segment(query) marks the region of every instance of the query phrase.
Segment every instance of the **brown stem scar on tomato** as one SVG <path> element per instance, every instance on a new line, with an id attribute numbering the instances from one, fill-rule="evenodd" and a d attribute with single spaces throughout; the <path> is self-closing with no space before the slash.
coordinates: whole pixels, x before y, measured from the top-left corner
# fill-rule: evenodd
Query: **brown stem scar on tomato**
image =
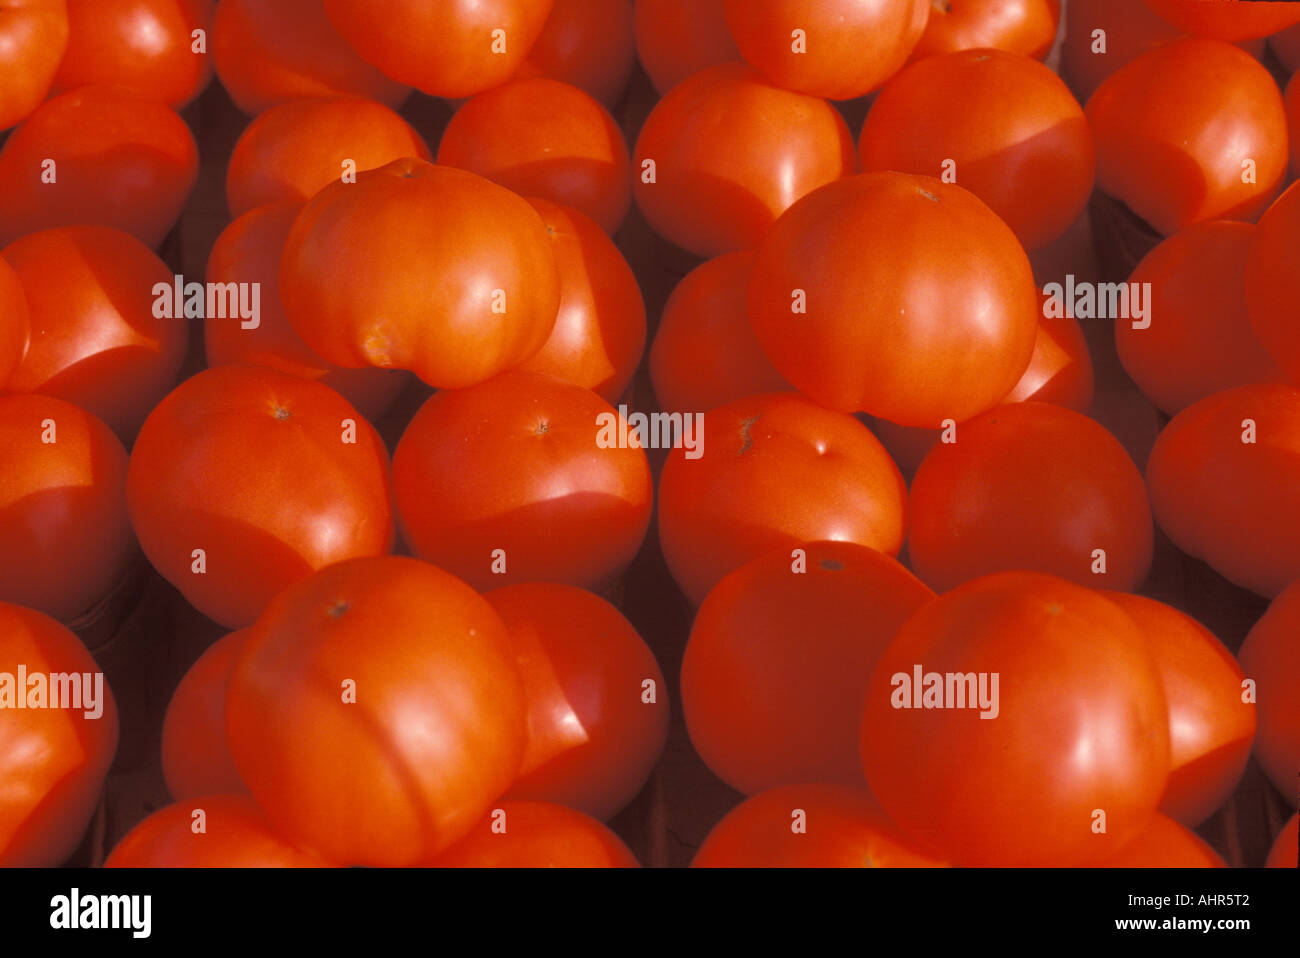
<path id="1" fill-rule="evenodd" d="M 939 198 L 933 193 L 918 186 L 917 192 L 933 202 L 939 202 Z"/>
<path id="2" fill-rule="evenodd" d="M 282 421 L 289 419 L 292 414 L 290 410 L 286 407 L 277 403 L 273 405 L 273 415 L 277 420 Z"/>
<path id="3" fill-rule="evenodd" d="M 751 427 L 756 423 L 761 416 L 757 415 L 742 420 L 740 426 L 740 434 L 742 438 L 742 445 L 739 450 L 738 454 L 744 454 L 752 445 Z"/>
<path id="4" fill-rule="evenodd" d="M 540 420 L 535 429 L 535 434 L 539 436 L 546 435 L 549 431 L 549 422 L 546 420 Z"/>
<path id="5" fill-rule="evenodd" d="M 841 571 L 844 567 L 842 563 L 836 560 L 825 558 L 819 561 L 822 569 L 829 571 Z"/>
<path id="6" fill-rule="evenodd" d="M 951 7 L 950 0 L 932 0 L 931 5 L 933 10 L 939 13 L 946 14 L 951 12 Z"/>
<path id="7" fill-rule="evenodd" d="M 344 600 L 339 600 L 330 606 L 327 610 L 327 614 L 332 618 L 336 620 L 341 618 L 349 609 L 349 604 Z"/>

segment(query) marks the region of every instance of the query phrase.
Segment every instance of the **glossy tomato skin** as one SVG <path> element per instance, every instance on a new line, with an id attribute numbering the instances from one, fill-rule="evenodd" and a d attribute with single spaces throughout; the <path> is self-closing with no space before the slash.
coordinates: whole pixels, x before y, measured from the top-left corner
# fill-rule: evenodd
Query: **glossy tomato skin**
<path id="1" fill-rule="evenodd" d="M 455 113 L 443 134 L 437 153 L 437 163 L 474 172 L 523 196 L 537 196 L 575 208 L 594 219 L 612 236 L 630 209 L 632 185 L 627 144 L 615 119 L 601 103 L 574 85 L 544 77 L 516 79 L 471 98 Z"/>
<path id="2" fill-rule="evenodd" d="M 1128 616 L 1103 596 L 1061 579 L 1029 572 L 1009 572 L 967 582 L 925 605 L 898 631 L 870 677 L 862 721 L 862 755 L 867 781 L 888 815 L 917 842 L 959 865 L 1067 866 L 1100 860 L 1110 845 L 1138 835 L 1149 824 L 1164 791 L 1169 767 L 1168 717 L 1160 674 L 1139 630 Z M 985 706 L 903 709 L 917 667 L 925 673 L 985 673 Z M 999 674 L 996 720 L 982 720 L 980 714 L 992 714 L 992 673 Z"/>
<path id="3" fill-rule="evenodd" d="M 90 714 L 102 707 L 98 717 L 88 717 L 85 708 L 12 708 L 9 701 L 0 713 L 0 777 L 6 784 L 0 795 L 0 867 L 52 867 L 62 864 L 77 847 L 95 809 L 118 743 L 118 715 L 112 691 L 106 683 L 93 693 L 101 696 Z M 28 675 L 67 673 L 99 674 L 97 665 L 75 634 L 41 612 L 0 601 L 0 671 L 16 677 L 20 664 Z M 22 691 L 31 703 L 30 686 Z"/>
<path id="4" fill-rule="evenodd" d="M 428 864 L 436 868 L 635 868 L 641 866 L 625 843 L 599 820 L 566 806 L 544 802 L 511 800 L 501 802 L 462 839 Z"/>
<path id="5" fill-rule="evenodd" d="M 394 540 L 388 455 L 378 434 L 341 396 L 323 385 L 266 368 L 232 364 L 203 371 L 172 391 L 149 416 L 133 448 L 127 483 L 128 510 L 142 547 L 153 566 L 202 613 L 233 630 L 250 625 L 277 592 L 325 565 L 360 556 L 380 556 L 391 550 Z"/>
<path id="6" fill-rule="evenodd" d="M 247 795 L 204 793 L 166 806 L 143 820 L 117 844 L 105 862 L 105 868 L 271 868 L 334 867 L 316 853 L 298 846 L 278 832 L 262 810 Z"/>
<path id="7" fill-rule="evenodd" d="M 164 286 L 171 295 L 175 278 L 164 262 L 135 237 L 105 226 L 55 228 L 26 235 L 1 251 L 23 286 L 31 320 L 32 342 L 7 387 L 14 392 L 37 392 L 65 399 L 103 419 L 125 443 L 130 444 L 150 410 L 176 383 L 188 346 L 189 322 L 183 317 L 169 318 L 157 315 L 158 292 Z"/>
<path id="8" fill-rule="evenodd" d="M 31 335 L 30 313 L 27 305 L 25 292 L 19 278 L 7 261 L 0 257 L 0 389 L 4 388 L 13 372 L 17 369 L 28 349 Z"/>
<path id="9" fill-rule="evenodd" d="M 864 785 L 858 745 L 862 704 L 871 670 L 896 630 L 935 594 L 893 558 L 851 542 L 818 542 L 792 548 L 778 547 L 722 578 L 700 606 L 683 658 L 681 681 L 683 710 L 693 747 L 714 773 L 738 790 L 750 796 L 777 786 L 826 781 L 848 786 Z"/>
<path id="10" fill-rule="evenodd" d="M 1164 44 L 1135 59 L 1106 79 L 1088 101 L 1085 111 L 1097 145 L 1097 187 L 1123 203 L 1165 237 L 1191 224 L 1212 219 L 1254 220 L 1270 204 L 1283 180 L 1287 164 L 1286 117 L 1281 95 L 1268 71 L 1245 52 L 1224 42 L 1188 37 Z M 1248 162 L 1253 176 L 1244 175 Z"/>
<path id="11" fill-rule="evenodd" d="M 198 154 L 194 137 L 179 116 L 165 105 L 110 86 L 90 86 L 71 91 L 47 100 L 10 135 L 0 154 L 0 242 L 7 244 L 28 233 L 48 228 L 86 224 L 119 228 L 155 249 L 175 223 L 197 180 Z M 42 182 L 46 160 L 55 161 L 56 181 Z"/>
<path id="12" fill-rule="evenodd" d="M 1204 0 L 1141 0 L 1152 10 L 1175 27 L 1189 34 L 1230 41 L 1269 36 L 1300 22 L 1300 12 L 1291 3 L 1274 0 L 1247 2 L 1236 0 L 1209 3 Z"/>
<path id="13" fill-rule="evenodd" d="M 529 52 L 517 75 L 521 77 L 544 76 L 572 84 L 613 109 L 622 97 L 635 66 L 636 57 L 633 0 L 555 0 L 541 33 Z"/>
<path id="14" fill-rule="evenodd" d="M 928 20 L 923 34 L 912 53 L 912 61 L 931 56 L 978 48 L 991 48 L 1028 56 L 1041 60 L 1045 59 L 1055 40 L 1061 13 L 1061 0 L 944 0 L 936 3 L 932 1 Z"/>
<path id="15" fill-rule="evenodd" d="M 1254 333 L 1291 384 L 1300 386 L 1300 249 L 1300 189 L 1293 185 L 1261 217 L 1247 256 L 1245 275 L 1245 299 Z"/>
<path id="16" fill-rule="evenodd" d="M 1300 574 L 1300 390 L 1279 383 L 1225 389 L 1182 410 L 1162 431 L 1147 462 L 1146 477 L 1155 519 L 1175 545 L 1193 557 L 1200 558 L 1231 582 L 1265 596 L 1276 596 Z"/>
<path id="17" fill-rule="evenodd" d="M 20 122 L 36 108 L 47 96 L 68 44 L 69 26 L 67 0 L 22 0 L 16 3 L 8 3 L 0 16 L 0 86 L 0 130 L 5 130 Z"/>
<path id="18" fill-rule="evenodd" d="M 696 868 L 764 868 L 945 867 L 945 863 L 919 851 L 898 831 L 866 788 L 826 784 L 778 786 L 744 800 L 713 827 L 690 864 Z"/>
<path id="19" fill-rule="evenodd" d="M 291 324 L 307 345 L 329 362 L 346 367 L 406 368 L 436 388 L 460 388 L 479 383 L 528 359 L 544 345 L 555 323 L 561 289 L 558 271 L 542 217 L 524 199 L 474 174 L 409 158 L 358 175 L 356 184 L 332 183 L 310 200 L 290 232 L 281 262 L 280 295 Z"/>
<path id="20" fill-rule="evenodd" d="M 1225 868 L 1227 864 L 1218 853 L 1194 832 L 1168 815 L 1158 813 L 1152 817 L 1147 827 L 1134 838 L 1120 846 L 1118 850 L 1097 864 L 1099 868 Z"/>
<path id="21" fill-rule="evenodd" d="M 784 211 L 810 191 L 856 171 L 852 137 L 842 116 L 824 100 L 779 88 L 750 67 L 737 63 L 726 63 L 700 71 L 673 88 L 654 107 L 641 130 L 634 151 L 634 195 L 640 211 L 657 233 L 688 251 L 707 258 L 754 246 Z M 652 180 L 646 166 L 653 162 Z"/>
<path id="22" fill-rule="evenodd" d="M 467 834 L 512 782 L 525 752 L 527 703 L 505 625 L 488 603 L 465 583 L 427 563 L 404 557 L 382 557 L 337 563 L 281 592 L 250 632 L 234 664 L 226 699 L 227 739 L 237 768 L 252 794 L 278 828 L 343 865 L 405 866 L 427 861 Z"/>
<path id="23" fill-rule="evenodd" d="M 727 23 L 723 0 L 636 0 L 634 30 L 638 58 L 660 96 L 665 94 L 684 79 L 708 67 L 721 63 L 742 60 Z"/>
<path id="24" fill-rule="evenodd" d="M 968 190 L 930 177 L 880 171 L 847 178 L 814 191 L 788 210 L 758 246 L 748 297 L 751 323 L 761 346 L 778 370 L 810 398 L 834 410 L 865 412 L 903 425 L 938 427 L 946 417 L 960 422 L 998 403 L 1021 377 L 1030 362 L 1036 333 L 1039 297 L 1026 254 L 1010 228 Z"/>
<path id="25" fill-rule="evenodd" d="M 1291 805 L 1297 805 L 1296 777 L 1300 770 L 1300 693 L 1295 678 L 1300 672 L 1300 580 L 1279 594 L 1248 635 L 1237 655 L 1245 675 L 1255 681 L 1258 723 L 1254 754 L 1268 776 Z"/>
<path id="26" fill-rule="evenodd" d="M 593 392 L 537 373 L 509 372 L 472 388 L 440 391 L 424 404 L 407 427 L 394 454 L 394 491 L 404 540 L 415 554 L 453 572 L 481 590 L 523 581 L 561 582 L 597 591 L 607 588 L 635 557 L 649 526 L 653 493 L 646 453 L 638 447 L 599 444 L 605 423 L 617 444 L 619 413 Z"/>
<path id="27" fill-rule="evenodd" d="M 352 95 L 373 99 L 395 109 L 411 94 L 410 88 L 387 78 L 378 68 L 364 61 L 328 21 L 322 0 L 217 0 L 211 38 L 212 61 L 220 81 L 240 110 L 254 116 L 274 105 L 300 98 Z"/>
<path id="28" fill-rule="evenodd" d="M 1297 868 L 1300 842 L 1300 815 L 1293 815 L 1276 838 L 1266 862 L 1266 867 Z"/>
<path id="29" fill-rule="evenodd" d="M 234 661 L 248 635 L 248 630 L 239 630 L 223 637 L 208 648 L 184 675 L 173 694 L 164 716 L 161 747 L 162 770 L 170 795 L 179 801 L 215 794 L 237 794 L 247 792 L 231 757 L 226 739 L 225 698 Z"/>

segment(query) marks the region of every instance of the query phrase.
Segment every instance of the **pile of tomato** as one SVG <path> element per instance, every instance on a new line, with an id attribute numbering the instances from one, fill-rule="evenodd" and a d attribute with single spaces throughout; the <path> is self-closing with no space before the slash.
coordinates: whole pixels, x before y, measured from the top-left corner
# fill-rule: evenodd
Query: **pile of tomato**
<path id="1" fill-rule="evenodd" d="M 175 687 L 161 730 L 161 765 L 173 803 L 139 822 L 107 855 L 108 866 L 636 866 L 637 857 L 607 823 L 646 787 L 679 713 L 695 756 L 744 799 L 715 824 L 693 859 L 703 866 L 1215 866 L 1225 862 L 1194 830 L 1228 802 L 1252 762 L 1294 808 L 1300 771 L 1300 184 L 1300 3 L 1205 0 L 16 0 L 0 5 L 0 818 L 0 865 L 57 866 L 81 844 L 119 745 L 119 702 L 106 685 L 99 715 L 52 701 L 17 676 L 92 675 L 99 668 L 73 627 L 109 598 L 140 558 L 224 631 Z M 1236 652 L 1153 583 L 1162 554 L 1258 598 L 1261 614 Z M 651 549 L 694 617 L 679 670 L 619 609 L 633 560 Z M 170 249 L 203 171 L 224 185 L 224 211 L 201 276 L 178 276 Z M 213 97 L 229 98 L 246 123 L 228 158 L 201 155 L 193 127 Z M 1103 222 L 1138 240 L 1124 274 L 1102 283 Z M 661 311 L 636 236 L 676 275 Z M 1296 866 L 1294 814 L 1269 862 Z M 655 90 L 638 116 L 627 90 Z M 400 416 L 393 442 L 375 427 Z"/>

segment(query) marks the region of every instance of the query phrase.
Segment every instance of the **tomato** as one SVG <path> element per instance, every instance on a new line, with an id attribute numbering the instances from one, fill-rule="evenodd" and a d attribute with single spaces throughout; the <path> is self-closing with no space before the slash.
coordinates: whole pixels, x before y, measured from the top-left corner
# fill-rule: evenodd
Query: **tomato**
<path id="1" fill-rule="evenodd" d="M 129 445 L 148 413 L 176 383 L 188 346 L 188 322 L 183 318 L 158 317 L 155 309 L 162 287 L 169 298 L 175 282 L 170 269 L 139 240 L 114 228 L 90 226 L 52 229 L 26 235 L 1 251 L 22 284 L 31 316 L 32 339 L 22 362 L 9 379 L 8 388 L 15 392 L 37 392 L 67 400 L 105 421 Z"/>
<path id="2" fill-rule="evenodd" d="M 467 834 L 511 783 L 525 754 L 526 698 L 505 625 L 488 603 L 465 583 L 432 565 L 404 557 L 382 557 L 337 563 L 281 591 L 250 631 L 232 669 L 225 708 L 229 749 L 242 778 L 277 828 L 342 864 L 401 867 L 427 861 Z"/>
<path id="3" fill-rule="evenodd" d="M 695 855 L 690 867 L 755 868 L 788 867 L 943 867 L 945 863 L 919 852 L 896 830 L 867 789 L 826 784 L 782 786 L 770 789 L 743 801 L 715 825 Z"/>
<path id="4" fill-rule="evenodd" d="M 663 554 L 675 581 L 697 607 L 723 576 L 770 550 L 820 540 L 853 542 L 894 556 L 904 538 L 907 491 L 897 468 L 870 431 L 851 416 L 827 410 L 792 392 L 750 396 L 706 412 L 695 431 L 693 452 L 679 442 L 668 457 L 660 477 L 658 527 Z"/>
<path id="5" fill-rule="evenodd" d="M 940 593 L 977 576 L 1017 569 L 1053 574 L 1082 585 L 1134 591 L 1145 581 L 1154 550 L 1152 520 L 1142 476 L 1118 440 L 1093 419 L 1062 407 L 1034 401 L 1002 405 L 955 428 L 955 442 L 936 444 L 919 467 L 911 486 L 911 527 L 908 546 L 914 572 Z"/>
<path id="6" fill-rule="evenodd" d="M 1145 319 L 1116 318 L 1115 337 L 1120 360 L 1130 376 L 1148 397 L 1171 417 L 1192 403 L 1228 387 L 1280 380 L 1281 373 L 1252 330 L 1247 305 L 1247 256 L 1256 232 L 1254 225 L 1229 221 L 1213 221 L 1191 225 L 1163 241 L 1140 262 L 1128 280 L 1132 284 L 1150 284 Z"/>
<path id="7" fill-rule="evenodd" d="M 723 0 L 635 0 L 635 41 L 638 58 L 659 94 L 663 95 L 687 77 L 715 64 L 740 60 L 741 56 L 727 24 Z"/>
<path id="8" fill-rule="evenodd" d="M 1268 36 L 1300 23 L 1300 13 L 1291 2 L 1220 0 L 1142 0 L 1148 7 L 1177 28 L 1187 33 L 1231 41 Z"/>
<path id="9" fill-rule="evenodd" d="M 291 227 L 304 203 L 291 199 L 254 208 L 233 221 L 220 233 L 209 255 L 206 278 L 209 283 L 240 283 L 259 284 L 257 326 L 245 329 L 243 316 L 205 317 L 204 324 L 207 363 L 211 366 L 240 363 L 271 367 L 296 376 L 319 381 L 339 392 L 366 417 L 373 420 L 390 407 L 410 378 L 405 372 L 372 368 L 347 369 L 331 365 L 311 351 L 288 323 L 279 295 L 279 263 Z"/>
<path id="10" fill-rule="evenodd" d="M 314 852 L 297 846 L 275 830 L 264 812 L 248 796 L 207 793 L 168 805 L 144 819 L 118 843 L 105 862 L 105 868 L 269 868 L 332 867 Z"/>
<path id="11" fill-rule="evenodd" d="M 1287 379 L 1300 386 L 1300 189 L 1293 184 L 1261 218 L 1247 257 L 1245 276 L 1245 299 L 1253 331 Z"/>
<path id="12" fill-rule="evenodd" d="M 430 386 L 456 388 L 476 384 L 531 357 L 546 343 L 555 322 L 561 282 L 543 218 L 520 197 L 476 175 L 410 158 L 358 175 L 355 184 L 333 182 L 310 200 L 290 232 L 281 262 L 280 295 L 290 323 L 310 348 L 337 366 L 411 369 Z"/>
<path id="13" fill-rule="evenodd" d="M 1295 73 L 1300 67 L 1300 23 L 1272 36 L 1268 39 L 1268 45 L 1288 73 Z"/>
<path id="14" fill-rule="evenodd" d="M 724 0 L 724 7 L 732 35 L 743 57 L 780 87 L 840 101 L 855 98 L 876 89 L 905 63 L 925 30 L 932 0 Z"/>
<path id="15" fill-rule="evenodd" d="M 1258 717 L 1255 756 L 1269 777 L 1293 807 L 1298 801 L 1296 782 L 1300 769 L 1300 689 L 1295 680 L 1300 673 L 1300 580 L 1279 594 L 1250 632 L 1238 653 L 1239 660 L 1247 678 L 1254 679 Z"/>
<path id="16" fill-rule="evenodd" d="M 0 389 L 4 388 L 10 377 L 23 359 L 29 347 L 31 331 L 30 315 L 21 281 L 7 261 L 0 257 Z"/>
<path id="17" fill-rule="evenodd" d="M 1165 789 L 1169 763 L 1168 719 L 1160 672 L 1132 619 L 1103 596 L 1056 577 L 1011 571 L 965 583 L 920 608 L 896 634 L 870 676 L 861 727 L 862 757 L 868 782 L 887 814 L 918 842 L 958 865 L 1070 866 L 1100 859 L 1110 843 L 1121 844 L 1146 829 Z M 916 671 L 941 676 L 912 686 Z"/>
<path id="18" fill-rule="evenodd" d="M 0 130 L 8 129 L 28 116 L 47 96 L 68 44 L 69 26 L 67 0 L 10 0 L 0 13 Z"/>
<path id="19" fill-rule="evenodd" d="M 161 750 L 162 770 L 170 795 L 182 801 L 212 794 L 233 794 L 247 791 L 228 749 L 225 726 L 225 698 L 234 661 L 248 634 L 248 630 L 240 630 L 227 635 L 211 645 L 189 669 L 173 693 L 163 720 Z"/>
<path id="20" fill-rule="evenodd" d="M 1266 862 L 1266 867 L 1298 868 L 1298 846 L 1300 846 L 1300 815 L 1293 815 L 1276 838 Z"/>
<path id="21" fill-rule="evenodd" d="M 774 368 L 754 337 L 747 310 L 746 291 L 752 272 L 753 252 L 738 251 L 707 261 L 691 271 L 671 290 L 649 354 L 649 373 L 660 408 L 672 411 L 704 411 L 759 393 L 787 391 L 793 388 Z"/>
<path id="22" fill-rule="evenodd" d="M 455 113 L 443 134 L 437 153 L 437 163 L 474 172 L 521 195 L 537 196 L 573 207 L 596 220 L 607 233 L 613 234 L 625 218 L 631 203 L 631 177 L 627 146 L 619 126 L 606 108 L 578 87 L 544 77 L 517 79 L 471 98 Z"/>
<path id="23" fill-rule="evenodd" d="M 410 95 L 410 88 L 386 78 L 380 70 L 363 60 L 327 19 L 323 0 L 218 0 L 212 26 L 211 53 L 217 75 L 239 110 L 254 116 L 277 104 L 300 98 L 352 95 L 373 99 L 395 109 Z"/>
<path id="24" fill-rule="evenodd" d="M 268 108 L 252 121 L 235 144 L 226 173 L 226 194 L 232 217 L 237 217 L 259 205 L 291 199 L 305 202 L 330 183 L 339 182 L 347 175 L 380 167 L 407 156 L 428 160 L 432 157 L 422 137 L 401 117 L 383 104 L 354 97 L 296 100 Z"/>
<path id="25" fill-rule="evenodd" d="M 1300 575 L 1300 390 L 1276 383 L 1225 389 L 1184 409 L 1163 429 L 1151 453 L 1145 472 L 1155 519 L 1174 544 L 1189 555 L 1203 560 L 1229 581 L 1267 597 L 1275 596 Z"/>
<path id="26" fill-rule="evenodd" d="M 232 630 L 250 625 L 277 592 L 315 570 L 351 557 L 383 555 L 393 546 L 394 528 L 390 504 L 388 455 L 378 434 L 343 398 L 323 385 L 267 368 L 231 364 L 203 371 L 185 382 L 160 402 L 146 421 L 133 449 L 127 480 L 128 509 L 143 550 L 155 568 L 201 612 Z"/>
<path id="27" fill-rule="evenodd" d="M 1158 232 L 1166 236 L 1196 222 L 1214 219 L 1253 220 L 1268 206 L 1282 182 L 1287 164 L 1286 118 L 1281 95 L 1268 71 L 1243 51 L 1221 41 L 1187 38 L 1168 42 L 1140 56 L 1111 75 L 1090 98 L 1085 111 L 1097 144 L 1097 187 L 1122 202 Z"/>
<path id="28" fill-rule="evenodd" d="M 647 457 L 632 437 L 621 447 L 617 444 L 627 420 L 593 392 L 538 373 L 510 372 L 472 388 L 439 391 L 411 419 L 395 451 L 393 466 L 394 492 L 404 540 L 417 555 L 451 571 L 480 590 L 521 582 L 561 582 L 600 592 L 626 569 L 639 549 L 649 525 L 653 494 Z"/>
<path id="29" fill-rule="evenodd" d="M 56 94 L 90 84 L 113 84 L 180 109 L 196 98 L 212 79 L 212 67 L 205 38 L 212 25 L 214 0 L 67 0 L 70 31 L 67 49 L 54 80 L 52 92 Z M 196 49 L 196 31 L 204 35 L 202 51 Z"/>
<path id="30" fill-rule="evenodd" d="M 430 868 L 570 868 L 641 867 L 633 853 L 617 835 L 597 819 L 562 805 L 531 801 L 504 801 L 474 826 L 468 835 L 429 863 Z"/>
<path id="31" fill-rule="evenodd" d="M 417 88 L 430 95 L 451 98 L 466 97 L 499 85 L 515 73 L 541 32 L 552 8 L 552 0 L 443 0 L 433 5 L 424 0 L 388 0 L 381 16 L 377 15 L 372 0 L 324 0 L 325 11 L 334 27 L 366 61 L 379 67 L 389 78 Z"/>
<path id="32" fill-rule="evenodd" d="M 1243 676 L 1236 660 L 1217 637 L 1197 621 L 1170 606 L 1145 597 L 1109 591 L 1105 594 L 1133 619 L 1149 643 L 1161 672 L 1169 711 L 1171 768 L 1167 789 L 1160 806 L 1162 812 L 1190 828 L 1200 824 L 1225 803 L 1243 774 L 1254 738 L 1256 722 L 1254 705 L 1243 701 Z"/>
<path id="33" fill-rule="evenodd" d="M 197 180 L 198 156 L 194 137 L 179 116 L 167 106 L 110 86 L 80 88 L 47 100 L 11 133 L 0 153 L 0 242 L 8 244 L 22 235 L 44 229 L 72 225 L 98 225 L 118 228 L 156 248 L 177 220 Z"/>
<path id="34" fill-rule="evenodd" d="M 631 76 L 636 58 L 633 1 L 629 0 L 555 0 L 549 17 L 519 70 L 518 77 L 544 76 L 574 85 L 612 109 L 620 100 Z"/>
<path id="35" fill-rule="evenodd" d="M 727 63 L 701 71 L 673 88 L 654 107 L 641 130 L 634 153 L 637 176 L 633 191 L 639 208 L 655 232 L 688 251 L 709 257 L 754 246 L 788 207 L 814 189 L 855 171 L 852 137 L 841 114 L 823 100 L 777 88 L 744 64 Z"/>
<path id="36" fill-rule="evenodd" d="M 912 53 L 912 60 L 969 49 L 992 48 L 1044 60 L 1053 46 L 1061 13 L 1061 0 L 931 0 L 929 16 L 924 32 Z"/>
<path id="37" fill-rule="evenodd" d="M 1028 259 L 1010 228 L 970 191 L 929 177 L 885 172 L 858 175 L 820 188 L 790 208 L 759 245 L 747 301 L 756 338 L 778 370 L 811 399 L 836 410 L 865 412 L 903 425 L 937 427 L 947 417 L 959 422 L 997 404 L 1025 373 L 1034 348 L 1040 301 Z"/>
<path id="38" fill-rule="evenodd" d="M 1025 56 L 996 50 L 971 50 L 928 57 L 902 71 L 888 83 L 873 102 L 860 136 L 859 149 L 863 171 L 892 170 L 947 178 L 973 192 L 1010 226 L 1027 250 L 1036 250 L 1059 238 L 1084 210 L 1093 187 L 1094 161 L 1092 137 L 1082 110 L 1065 84 L 1047 67 Z"/>
<path id="39" fill-rule="evenodd" d="M 1300 82 L 1295 81 L 1294 74 L 1285 89 L 1284 106 L 1287 114 L 1288 136 L 1291 148 L 1291 171 L 1300 176 Z"/>
<path id="40" fill-rule="evenodd" d="M 645 304 L 636 277 L 620 250 L 595 221 L 577 210 L 544 199 L 532 198 L 528 200 L 544 219 L 560 277 L 560 302 L 555 324 L 544 347 L 519 366 L 520 370 L 547 374 L 592 390 L 613 404 L 624 395 L 641 360 L 646 338 Z"/>
<path id="41" fill-rule="evenodd" d="M 859 748 L 859 724 L 867 680 L 877 659 L 902 623 L 935 594 L 893 558 L 850 542 L 815 542 L 792 549 L 781 547 L 766 553 L 724 577 L 708 594 L 696 617 L 682 663 L 682 703 L 689 735 L 696 752 L 715 774 L 740 792 L 752 795 L 777 786 L 816 782 L 863 785 Z"/>
<path id="42" fill-rule="evenodd" d="M 1101 867 L 1114 868 L 1186 868 L 1227 867 L 1226 862 L 1203 840 L 1188 828 L 1164 814 L 1155 814 L 1142 832 L 1097 864 Z"/>
<path id="43" fill-rule="evenodd" d="M 39 611 L 0 601 L 0 703 L 0 782 L 0 867 L 52 867 L 62 864 L 75 850 L 92 817 L 118 744 L 118 714 L 112 693 L 87 650 L 74 633 Z M 52 704 L 50 674 L 77 673 L 82 684 L 60 694 L 72 695 L 72 707 L 30 707 L 41 702 Z M 19 668 L 25 668 L 26 686 L 18 685 Z M 19 695 L 29 707 L 17 707 Z M 78 690 L 81 708 L 76 708 Z"/>

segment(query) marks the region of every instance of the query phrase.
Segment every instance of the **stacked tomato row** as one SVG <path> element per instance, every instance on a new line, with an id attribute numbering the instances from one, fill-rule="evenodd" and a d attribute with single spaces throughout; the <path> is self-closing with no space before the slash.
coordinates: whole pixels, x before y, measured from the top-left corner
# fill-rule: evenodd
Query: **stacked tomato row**
<path id="1" fill-rule="evenodd" d="M 175 803 L 147 818 L 113 850 L 109 865 L 636 865 L 607 822 L 642 789 L 666 744 L 670 692 L 654 653 L 612 601 L 655 520 L 663 561 L 696 613 L 678 686 L 690 742 L 715 775 L 749 797 L 715 827 L 697 865 L 1222 865 L 1192 829 L 1225 803 L 1254 755 L 1293 806 L 1300 753 L 1300 193 L 1300 79 L 1284 90 L 1258 57 L 1300 61 L 1300 14 L 1291 4 L 1156 0 L 903 0 L 484 0 L 435 4 L 349 0 L 32 0 L 0 10 L 0 127 L 10 127 L 0 167 L 0 674 L 94 671 L 72 625 L 126 577 L 138 552 L 199 611 L 227 629 L 177 687 L 163 726 L 162 767 Z M 37 707 L 0 713 L 0 864 L 58 864 L 79 844 L 118 744 L 111 694 L 100 717 Z M 181 110 L 205 89 L 213 73 L 248 121 L 224 169 L 229 217 L 192 288 L 157 255 L 195 189 L 201 157 Z M 1229 581 L 1272 601 L 1236 657 L 1196 619 L 1141 592 L 1159 531 Z M 1097 194 L 1164 239 L 1136 267 L 1122 313 L 1100 338 L 1060 289 L 1095 280 L 1086 206 Z M 628 239 L 647 225 L 688 264 L 647 346 L 646 306 Z M 614 116 L 638 60 L 661 96 L 630 139 Z M 639 433 L 625 412 L 640 371 L 679 431 Z M 374 425 L 420 387 L 433 389 L 389 450 Z M 455 106 L 434 151 L 419 108 L 433 97 Z M 181 382 L 193 319 L 201 319 L 207 367 Z M 1123 427 L 1148 412 L 1163 430 L 1146 445 Z M 1105 378 L 1098 342 L 1117 350 L 1126 376 Z M 1044 63 L 1065 15 L 1062 78 Z M 1294 864 L 1295 817 L 1272 857 Z M 645 444 L 673 447 L 655 481 Z"/>

